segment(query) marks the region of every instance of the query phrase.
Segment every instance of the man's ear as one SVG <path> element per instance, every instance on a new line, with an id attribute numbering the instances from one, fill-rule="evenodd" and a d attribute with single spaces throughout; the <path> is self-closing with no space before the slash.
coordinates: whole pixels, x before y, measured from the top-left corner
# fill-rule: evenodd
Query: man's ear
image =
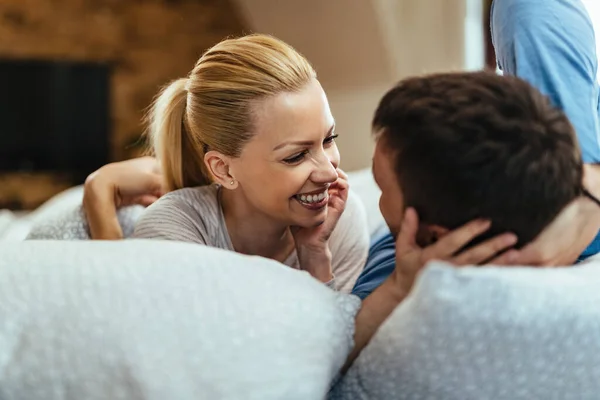
<path id="1" fill-rule="evenodd" d="M 446 235 L 450 230 L 444 227 L 438 225 L 432 224 L 420 224 L 417 234 L 417 242 L 420 246 L 425 247 L 434 243 L 438 241 L 442 237 Z"/>
<path id="2" fill-rule="evenodd" d="M 238 185 L 238 181 L 231 175 L 230 170 L 231 161 L 229 157 L 222 154 L 216 151 L 208 151 L 204 157 L 204 161 L 209 171 L 213 176 L 215 182 L 228 189 L 235 189 Z"/>

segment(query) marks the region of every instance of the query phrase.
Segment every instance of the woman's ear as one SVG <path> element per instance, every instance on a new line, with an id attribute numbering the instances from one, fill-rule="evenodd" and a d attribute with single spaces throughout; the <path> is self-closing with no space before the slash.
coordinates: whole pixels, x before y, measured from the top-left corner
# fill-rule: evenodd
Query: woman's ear
<path id="1" fill-rule="evenodd" d="M 235 189 L 238 185 L 238 181 L 230 174 L 230 158 L 216 151 L 208 151 L 204 157 L 204 161 L 215 182 L 228 189 Z"/>

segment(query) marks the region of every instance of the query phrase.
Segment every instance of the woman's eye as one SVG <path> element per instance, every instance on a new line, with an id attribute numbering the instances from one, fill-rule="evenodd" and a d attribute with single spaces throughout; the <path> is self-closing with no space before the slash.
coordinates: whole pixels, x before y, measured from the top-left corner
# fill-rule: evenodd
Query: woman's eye
<path id="1" fill-rule="evenodd" d="M 285 163 L 290 164 L 294 164 L 298 163 L 303 160 L 307 152 L 305 151 L 303 152 L 302 152 L 289 158 L 283 160 Z"/>
<path id="2" fill-rule="evenodd" d="M 338 136 L 336 133 L 335 135 L 331 135 L 324 139 L 324 144 L 329 144 L 333 143 Z"/>

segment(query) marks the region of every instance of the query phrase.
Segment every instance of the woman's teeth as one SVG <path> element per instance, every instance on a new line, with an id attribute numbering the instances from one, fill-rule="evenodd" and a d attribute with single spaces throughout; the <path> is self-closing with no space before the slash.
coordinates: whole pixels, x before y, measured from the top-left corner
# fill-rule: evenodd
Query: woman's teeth
<path id="1" fill-rule="evenodd" d="M 297 195 L 296 197 L 303 202 L 308 203 L 313 203 L 321 201 L 327 196 L 327 192 L 325 191 L 319 194 L 309 195 Z"/>

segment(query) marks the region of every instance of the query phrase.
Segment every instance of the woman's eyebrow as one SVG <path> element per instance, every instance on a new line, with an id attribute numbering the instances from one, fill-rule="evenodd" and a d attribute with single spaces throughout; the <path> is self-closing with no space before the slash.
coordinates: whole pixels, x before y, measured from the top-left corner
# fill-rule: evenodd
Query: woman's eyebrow
<path id="1" fill-rule="evenodd" d="M 313 141 L 287 141 L 289 142 L 284 142 L 279 144 L 273 148 L 273 151 L 278 150 L 284 147 L 292 145 L 304 146 L 308 146 L 313 144 Z M 329 136 L 333 131 L 335 127 L 335 124 L 332 124 L 327 133 L 326 136 Z"/>

